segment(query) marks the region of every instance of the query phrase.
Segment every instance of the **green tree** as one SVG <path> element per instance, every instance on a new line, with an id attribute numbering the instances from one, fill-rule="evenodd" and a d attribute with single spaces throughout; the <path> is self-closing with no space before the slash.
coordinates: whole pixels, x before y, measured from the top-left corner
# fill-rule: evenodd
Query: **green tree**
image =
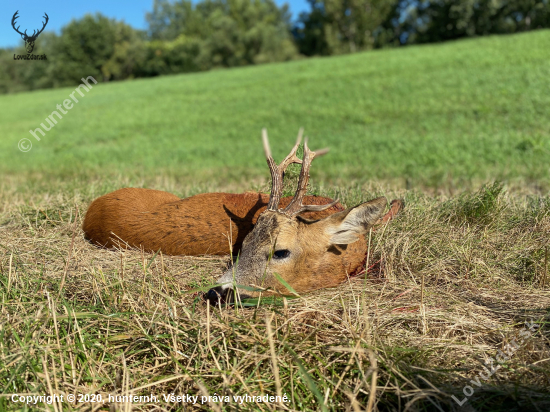
<path id="1" fill-rule="evenodd" d="M 147 14 L 146 18 L 149 24 L 149 37 L 155 41 L 177 41 L 180 52 L 185 53 L 185 67 L 193 67 L 203 69 L 213 67 L 230 67 L 275 61 L 284 61 L 297 57 L 297 52 L 290 35 L 290 16 L 287 6 L 279 7 L 271 0 L 205 0 L 194 5 L 188 0 L 182 0 L 171 3 L 166 0 L 155 0 L 152 12 Z M 157 47 L 158 54 L 163 55 L 162 48 Z M 172 65 L 168 62 L 160 64 L 167 67 Z M 149 62 L 147 66 L 153 66 L 158 63 Z M 188 57 L 194 58 L 192 65 Z"/>
<path id="2" fill-rule="evenodd" d="M 211 67 L 210 56 L 209 52 L 206 48 L 205 42 L 195 37 L 189 37 L 183 34 L 172 40 L 154 40 L 150 41 L 145 44 L 145 51 L 146 55 L 143 62 L 137 70 L 136 74 L 141 77 L 146 77 L 169 74 L 207 70 Z"/>
<path id="3" fill-rule="evenodd" d="M 425 0 L 421 1 L 401 0 L 395 7 L 393 15 L 384 26 L 384 37 L 387 42 L 394 42 L 398 39 L 401 44 L 438 42 L 466 37 L 512 33 L 550 27 L 550 0 Z"/>
<path id="4" fill-rule="evenodd" d="M 106 17 L 100 14 L 95 15 L 87 15 L 79 20 L 74 20 L 62 29 L 61 34 L 53 43 L 51 49 L 52 58 L 51 75 L 57 85 L 71 85 L 79 82 L 82 77 L 92 76 L 97 79 L 105 81 L 130 77 L 136 67 L 144 57 L 142 34 L 124 23 Z"/>
<path id="5" fill-rule="evenodd" d="M 145 16 L 148 23 L 148 35 L 151 40 L 174 40 L 182 34 L 199 34 L 201 30 L 200 14 L 196 13 L 195 8 L 192 2 L 188 0 L 180 0 L 173 3 L 167 0 L 155 0 L 153 3 L 153 10 Z"/>
<path id="6" fill-rule="evenodd" d="M 308 0 L 311 7 L 311 13 L 303 13 L 300 17 L 299 25 L 293 30 L 299 46 L 300 52 L 306 55 L 312 55 L 319 54 L 324 55 L 348 53 L 374 48 L 376 32 L 383 22 L 387 20 L 394 7 L 395 0 Z"/>

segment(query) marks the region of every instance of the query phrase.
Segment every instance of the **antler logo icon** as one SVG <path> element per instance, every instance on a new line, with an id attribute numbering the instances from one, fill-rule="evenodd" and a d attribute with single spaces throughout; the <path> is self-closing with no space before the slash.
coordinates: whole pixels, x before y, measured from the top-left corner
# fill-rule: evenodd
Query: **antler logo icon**
<path id="1" fill-rule="evenodd" d="M 33 34 L 31 36 L 27 35 L 27 30 L 23 33 L 19 31 L 19 26 L 16 28 L 15 26 L 16 20 L 19 16 L 18 15 L 18 11 L 16 11 L 12 18 L 12 26 L 16 32 L 20 34 L 22 38 L 25 42 L 25 46 L 27 53 L 32 53 L 34 48 L 34 44 L 39 34 L 43 31 L 47 24 L 49 20 L 47 13 L 44 15 L 45 21 L 42 28 L 36 32 L 36 30 L 33 30 Z"/>

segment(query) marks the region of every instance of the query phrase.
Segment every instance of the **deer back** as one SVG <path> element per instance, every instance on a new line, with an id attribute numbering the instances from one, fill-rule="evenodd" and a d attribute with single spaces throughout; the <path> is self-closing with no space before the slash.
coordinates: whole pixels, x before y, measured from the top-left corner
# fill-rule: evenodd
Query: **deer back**
<path id="1" fill-rule="evenodd" d="M 260 214 L 267 209 L 269 195 L 260 193 L 250 192 L 241 194 L 219 193 L 209 193 L 196 195 L 185 199 L 181 199 L 170 193 L 155 190 L 134 188 L 124 188 L 105 195 L 93 201 L 88 210 L 83 225 L 85 238 L 92 243 L 106 248 L 123 247 L 141 248 L 150 252 L 162 251 L 165 255 L 227 255 L 232 251 L 238 253 L 247 234 L 252 231 Z M 305 213 L 304 217 L 311 219 L 320 219 L 342 210 L 343 206 L 338 203 L 323 211 Z M 323 205 L 333 201 L 328 198 L 308 195 L 307 200 L 310 204 Z M 288 205 L 293 198 L 289 197 L 281 199 L 281 205 Z"/>

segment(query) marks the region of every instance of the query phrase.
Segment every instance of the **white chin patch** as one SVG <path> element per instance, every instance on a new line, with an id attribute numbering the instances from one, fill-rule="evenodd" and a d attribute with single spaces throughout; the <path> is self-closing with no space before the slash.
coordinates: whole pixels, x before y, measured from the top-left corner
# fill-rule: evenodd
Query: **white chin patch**
<path id="1" fill-rule="evenodd" d="M 233 272 L 232 270 L 228 270 L 228 271 L 224 273 L 224 275 L 217 280 L 218 285 L 220 283 L 223 290 L 230 288 L 231 288 L 234 281 L 233 276 Z"/>

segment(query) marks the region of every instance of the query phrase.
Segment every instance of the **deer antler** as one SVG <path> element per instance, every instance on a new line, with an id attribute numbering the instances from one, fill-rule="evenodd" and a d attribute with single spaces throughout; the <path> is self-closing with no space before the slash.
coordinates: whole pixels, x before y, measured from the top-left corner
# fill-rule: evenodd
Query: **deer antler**
<path id="1" fill-rule="evenodd" d="M 22 33 L 18 30 L 20 26 L 19 26 L 16 28 L 15 26 L 16 20 L 19 16 L 18 15 L 18 11 L 16 11 L 13 16 L 12 19 L 12 26 L 16 32 L 23 36 L 26 36 L 26 32 L 24 33 Z"/>
<path id="2" fill-rule="evenodd" d="M 12 26 L 17 33 L 18 33 L 26 39 L 34 40 L 45 28 L 46 26 L 49 21 L 49 17 L 46 12 L 44 17 L 42 18 L 46 18 L 42 28 L 36 32 L 36 30 L 33 30 L 33 34 L 30 36 L 27 35 L 27 30 L 23 33 L 18 30 L 20 26 L 16 28 L 15 26 L 16 20 L 19 16 L 18 15 L 18 11 L 16 11 L 13 16 L 12 19 Z"/>
<path id="3" fill-rule="evenodd" d="M 306 193 L 309 179 L 309 170 L 313 159 L 317 156 L 321 156 L 329 152 L 328 148 L 318 150 L 315 152 L 309 150 L 307 143 L 307 136 L 304 145 L 304 155 L 297 189 L 293 198 L 286 208 L 280 211 L 290 217 L 294 216 L 306 211 L 323 211 L 337 204 L 339 200 L 337 199 L 331 203 L 324 205 L 303 205 L 302 200 Z"/>
<path id="4" fill-rule="evenodd" d="M 44 21 L 43 26 L 36 34 L 35 36 L 34 31 L 33 29 L 33 33 L 32 37 L 36 37 L 44 30 L 46 26 L 49 21 L 49 17 L 45 11 L 45 16 L 42 17 L 45 18 L 45 23 Z"/>
<path id="5" fill-rule="evenodd" d="M 267 210 L 276 211 L 278 210 L 278 206 L 282 195 L 283 183 L 283 176 L 286 169 L 289 165 L 295 163 L 302 164 L 302 161 L 296 156 L 296 152 L 301 142 L 303 131 L 301 128 L 298 134 L 296 143 L 290 152 L 280 165 L 276 164 L 272 157 L 267 135 L 267 131 L 264 127 L 262 130 L 262 137 L 264 150 L 271 175 L 272 181 L 272 185 L 270 197 Z"/>

